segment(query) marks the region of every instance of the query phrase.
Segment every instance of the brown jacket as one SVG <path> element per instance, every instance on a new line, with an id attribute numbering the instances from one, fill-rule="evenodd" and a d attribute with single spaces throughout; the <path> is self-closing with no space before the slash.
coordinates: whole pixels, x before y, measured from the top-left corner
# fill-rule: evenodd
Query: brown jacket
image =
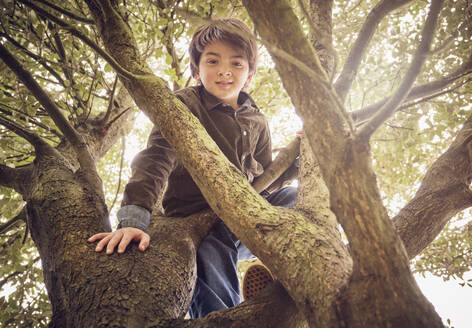
<path id="1" fill-rule="evenodd" d="M 183 89 L 176 92 L 176 96 L 187 105 L 193 114 L 198 118 L 209 134 L 225 155 L 247 178 L 250 182 L 263 173 L 265 168 L 271 163 L 272 158 L 270 133 L 267 121 L 248 94 L 241 92 L 238 101 L 240 108 L 236 111 L 206 91 L 202 85 Z M 162 204 L 166 216 L 186 216 L 208 207 L 207 202 L 187 171 L 177 157 L 172 148 L 160 133 L 158 129 L 154 127 L 148 140 L 147 148 L 139 153 L 132 162 L 132 176 L 125 189 L 122 206 L 135 205 L 151 210 L 163 186 L 168 181 Z"/>

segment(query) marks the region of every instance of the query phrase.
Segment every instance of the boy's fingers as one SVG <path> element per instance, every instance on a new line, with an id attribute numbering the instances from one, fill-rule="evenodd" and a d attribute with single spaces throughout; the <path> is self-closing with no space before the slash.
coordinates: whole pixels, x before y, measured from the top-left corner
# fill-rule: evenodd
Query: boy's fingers
<path id="1" fill-rule="evenodd" d="M 143 233 L 143 235 L 139 244 L 139 250 L 142 251 L 146 250 L 149 245 L 150 241 L 150 237 L 147 233 Z"/>
<path id="2" fill-rule="evenodd" d="M 99 233 L 97 234 L 96 234 L 92 236 L 88 239 L 88 242 L 93 242 L 99 239 L 101 239 L 105 237 L 109 234 L 111 233 Z"/>
<path id="3" fill-rule="evenodd" d="M 107 245 L 107 244 L 112 237 L 112 233 L 108 233 L 108 235 L 103 238 L 103 239 L 98 242 L 95 250 L 97 251 L 95 252 L 100 252 L 102 251 L 104 246 Z"/>
<path id="4" fill-rule="evenodd" d="M 114 250 L 116 245 L 119 243 L 123 236 L 123 233 L 119 231 L 115 231 L 113 234 L 113 236 L 108 243 L 106 253 L 108 254 L 112 254 Z"/>
<path id="5" fill-rule="evenodd" d="M 133 236 L 132 235 L 128 233 L 124 233 L 119 244 L 118 249 L 118 253 L 122 253 L 124 252 L 131 241 Z"/>

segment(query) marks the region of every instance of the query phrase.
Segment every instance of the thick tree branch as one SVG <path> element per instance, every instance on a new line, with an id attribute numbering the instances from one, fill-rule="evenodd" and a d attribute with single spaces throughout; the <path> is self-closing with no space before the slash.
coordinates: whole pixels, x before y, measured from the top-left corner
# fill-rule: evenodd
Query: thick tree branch
<path id="1" fill-rule="evenodd" d="M 107 50 L 125 67 L 131 71 L 137 69 L 150 73 L 144 77 L 132 81 L 122 80 L 139 107 L 147 114 L 171 145 L 214 211 L 240 239 L 247 246 L 271 269 L 291 295 L 297 295 L 299 303 L 307 317 L 315 318 L 315 304 L 324 308 L 331 306 L 339 287 L 346 281 L 348 273 L 343 268 L 349 267 L 350 262 L 334 221 L 324 221 L 314 226 L 314 218 L 298 211 L 270 206 L 251 186 L 238 169 L 231 165 L 197 120 L 182 103 L 172 95 L 162 80 L 151 74 L 149 68 L 136 62 L 139 57 L 131 32 L 115 8 L 106 0 L 100 2 L 87 0 Z M 329 267 L 334 269 L 327 276 L 317 268 Z M 280 231 L 294 231 L 291 237 L 288 241 Z M 322 296 L 310 304 L 305 303 L 316 293 Z M 314 270 L 304 270 L 306 265 L 312 266 Z M 285 256 L 273 256 L 273 254 L 285 254 Z M 330 311 L 332 319 L 335 315 L 334 311 Z M 299 235 L 305 236 L 300 243 Z M 310 45 L 310 54 L 314 53 Z M 321 70 L 318 62 L 317 69 Z"/>
<path id="2" fill-rule="evenodd" d="M 30 188 L 25 182 L 31 180 L 32 169 L 31 165 L 26 166 L 17 168 L 12 168 L 7 166 L 3 164 L 0 164 L 0 186 L 10 188 L 16 191 L 21 194 L 24 194 L 26 189 Z"/>
<path id="3" fill-rule="evenodd" d="M 344 322 L 353 327 L 372 327 L 401 326 L 422 327 L 441 327 L 441 320 L 416 285 L 409 269 L 408 260 L 401 241 L 396 233 L 384 207 L 371 164 L 371 156 L 368 141 L 348 134 L 342 125 L 332 103 L 328 102 L 323 91 L 287 63 L 279 61 L 274 55 L 276 66 L 287 91 L 304 122 L 304 127 L 307 137 L 320 165 L 321 172 L 329 190 L 331 208 L 342 225 L 348 238 L 353 262 L 353 272 L 348 287 L 340 293 L 345 300 L 341 305 L 339 314 Z M 291 9 L 287 1 L 251 1 L 247 0 L 243 2 L 261 36 L 290 53 L 299 55 L 305 53 L 303 37 L 298 38 L 299 28 L 296 17 L 291 19 Z M 325 314 L 318 317 L 314 314 L 306 315 L 311 325 L 326 325 L 330 321 Z M 309 63 L 313 62 L 313 55 L 307 55 L 302 59 Z M 288 290 L 296 302 L 299 298 Z M 309 91 L 302 86 L 311 86 Z M 270 4 L 271 10 L 265 10 Z"/>
<path id="4" fill-rule="evenodd" d="M 365 125 L 361 129 L 358 134 L 359 138 L 369 139 L 372 134 L 391 116 L 402 102 L 406 99 L 408 94 L 412 87 L 414 82 L 419 74 L 426 59 L 430 54 L 430 48 L 441 9 L 443 1 L 435 0 L 437 1 L 432 1 L 428 15 L 421 34 L 421 40 L 411 64 L 402 82 L 396 91 L 382 107 L 376 115 Z"/>
<path id="5" fill-rule="evenodd" d="M 63 115 L 60 110 L 41 87 L 34 79 L 32 75 L 22 67 L 22 66 L 16 59 L 7 49 L 4 45 L 0 44 L 0 56 L 7 65 L 31 92 L 48 113 L 63 134 L 72 145 L 77 154 L 78 160 L 82 169 L 90 183 L 95 187 L 97 191 L 102 191 L 102 185 L 100 179 L 97 174 L 95 163 L 81 135 L 74 129 Z"/>
<path id="6" fill-rule="evenodd" d="M 297 137 L 286 147 L 282 149 L 274 160 L 268 168 L 264 172 L 261 176 L 257 178 L 253 184 L 253 188 L 258 192 L 262 192 L 264 190 L 268 187 L 284 173 L 292 164 L 300 153 L 300 139 Z"/>
<path id="7" fill-rule="evenodd" d="M 408 101 L 430 96 L 441 91 L 446 87 L 466 76 L 472 74 L 472 53 L 466 61 L 455 70 L 446 76 L 438 80 L 414 87 L 409 92 L 405 100 Z M 358 124 L 362 123 L 370 119 L 376 113 L 390 100 L 391 96 L 390 96 L 378 102 L 361 109 L 355 111 L 351 113 L 353 120 Z"/>
<path id="8" fill-rule="evenodd" d="M 193 320 L 173 319 L 162 319 L 151 324 L 146 327 L 153 328 L 234 328 L 245 328 L 249 327 L 268 328 L 303 328 L 308 326 L 303 317 L 296 307 L 294 302 L 285 291 L 280 283 L 274 283 L 259 294 L 253 298 L 235 307 L 226 310 L 214 312 L 203 318 Z"/>
<path id="9" fill-rule="evenodd" d="M 416 257 L 425 247 L 429 245 L 440 232 L 451 217 L 468 207 L 472 206 L 472 191 L 468 188 L 472 177 L 472 157 L 468 149 L 472 143 L 472 115 L 465 123 L 463 127 L 447 151 L 438 158 L 427 172 L 415 196 L 397 215 L 393 220 L 396 229 L 402 239 L 410 258 Z"/>
<path id="10" fill-rule="evenodd" d="M 374 34 L 381 20 L 392 11 L 402 6 L 411 1 L 412 0 L 381 0 L 371 11 L 368 15 L 346 60 L 344 66 L 340 75 L 335 83 L 335 88 L 340 98 L 344 100 L 352 84 L 356 77 L 361 61 Z"/>
<path id="11" fill-rule="evenodd" d="M 309 1 L 310 11 L 306 6 L 303 0 L 298 0 L 298 3 L 310 27 L 310 37 L 314 47 L 318 54 L 321 63 L 331 81 L 334 75 L 338 61 L 338 55 L 332 44 L 332 8 L 333 0 L 323 1 Z"/>

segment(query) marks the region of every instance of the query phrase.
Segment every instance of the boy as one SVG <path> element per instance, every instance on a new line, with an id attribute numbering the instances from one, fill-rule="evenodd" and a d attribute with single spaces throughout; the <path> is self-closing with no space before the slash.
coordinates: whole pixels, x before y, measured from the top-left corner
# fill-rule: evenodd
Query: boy
<path id="1" fill-rule="evenodd" d="M 201 85 L 177 91 L 176 96 L 185 103 L 202 124 L 229 160 L 252 182 L 271 162 L 271 140 L 267 121 L 247 93 L 243 91 L 249 84 L 256 70 L 257 56 L 257 46 L 254 40 L 230 33 L 214 24 L 199 27 L 193 36 L 189 49 L 192 75 Z M 96 251 L 100 252 L 106 245 L 106 254 L 112 254 L 116 245 L 121 254 L 131 241 L 139 242 L 139 248 L 142 252 L 149 246 L 150 236 L 145 232 L 149 223 L 151 210 L 163 185 L 168 181 L 162 204 L 166 216 L 187 216 L 209 207 L 188 172 L 155 126 L 148 140 L 148 147 L 137 155 L 132 164 L 133 174 L 125 189 L 122 206 L 118 213 L 119 225 L 117 231 L 93 235 L 88 241 L 102 240 L 97 244 Z M 237 271 L 237 260 L 252 258 L 252 254 L 223 223 L 220 219 L 212 228 L 201 243 L 197 252 L 197 281 L 189 313 L 192 318 L 202 317 L 211 312 L 238 305 L 241 301 Z M 284 188 L 270 194 L 266 191 L 262 194 L 271 204 L 289 207 L 295 204 L 296 188 Z M 218 20 L 223 24 L 250 33 L 249 28 L 240 20 L 229 18 Z M 283 178 L 275 182 L 272 187 L 282 183 Z"/>

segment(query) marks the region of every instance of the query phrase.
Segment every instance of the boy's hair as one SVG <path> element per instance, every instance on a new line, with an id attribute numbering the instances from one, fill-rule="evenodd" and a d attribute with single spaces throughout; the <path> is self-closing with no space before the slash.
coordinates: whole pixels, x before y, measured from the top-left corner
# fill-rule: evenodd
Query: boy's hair
<path id="1" fill-rule="evenodd" d="M 189 48 L 191 73 L 193 77 L 198 71 L 198 69 L 200 58 L 206 46 L 215 41 L 221 41 L 226 42 L 236 48 L 240 49 L 245 53 L 249 66 L 249 72 L 253 73 L 256 69 L 258 53 L 257 52 L 257 45 L 255 40 L 232 33 L 220 27 L 213 23 L 209 23 L 199 27 L 193 35 Z M 240 20 L 235 18 L 225 18 L 214 20 L 218 23 L 226 25 L 232 28 L 236 28 L 245 32 L 252 34 L 250 30 L 246 24 Z"/>

